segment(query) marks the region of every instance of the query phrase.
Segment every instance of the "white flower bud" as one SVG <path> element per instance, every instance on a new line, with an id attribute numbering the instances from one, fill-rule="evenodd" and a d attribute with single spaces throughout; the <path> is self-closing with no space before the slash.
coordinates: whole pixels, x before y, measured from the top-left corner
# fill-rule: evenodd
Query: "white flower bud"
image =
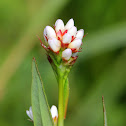
<path id="1" fill-rule="evenodd" d="M 65 26 L 65 30 L 68 30 L 74 26 L 74 20 L 72 19 L 70 19 Z"/>
<path id="2" fill-rule="evenodd" d="M 53 28 L 49 26 L 45 26 L 47 27 L 44 29 L 44 34 L 48 39 L 54 37 L 56 37 L 56 34 Z"/>
<path id="3" fill-rule="evenodd" d="M 71 42 L 72 38 L 72 36 L 68 33 L 66 33 L 63 37 L 62 43 L 63 42 L 65 44 L 69 44 Z"/>
<path id="4" fill-rule="evenodd" d="M 76 39 L 68 45 L 68 48 L 72 49 L 76 49 L 76 51 L 78 51 L 82 43 L 82 40 L 80 39 Z"/>
<path id="5" fill-rule="evenodd" d="M 85 30 L 82 29 L 78 30 L 76 35 L 76 39 L 82 39 L 84 35 L 84 31 Z"/>
<path id="6" fill-rule="evenodd" d="M 49 47 L 53 50 L 51 51 L 58 52 L 60 50 L 61 46 L 61 42 L 55 38 L 50 38 L 48 41 Z"/>
<path id="7" fill-rule="evenodd" d="M 69 60 L 72 55 L 72 50 L 70 49 L 65 49 L 62 53 L 62 58 L 65 60 Z"/>
<path id="8" fill-rule="evenodd" d="M 75 36 L 77 31 L 77 29 L 74 25 L 72 28 L 68 30 L 68 34 L 69 32 L 71 36 Z"/>
<path id="9" fill-rule="evenodd" d="M 56 106 L 54 105 L 53 104 L 50 110 L 51 114 L 53 119 L 58 118 L 58 111 Z"/>
<path id="10" fill-rule="evenodd" d="M 64 24 L 62 20 L 60 19 L 58 19 L 55 23 L 55 31 L 58 32 L 59 30 L 63 31 L 64 29 Z"/>
<path id="11" fill-rule="evenodd" d="M 29 110 L 26 110 L 26 113 L 31 120 L 33 120 L 33 119 L 32 106 L 31 108 L 30 106 Z"/>

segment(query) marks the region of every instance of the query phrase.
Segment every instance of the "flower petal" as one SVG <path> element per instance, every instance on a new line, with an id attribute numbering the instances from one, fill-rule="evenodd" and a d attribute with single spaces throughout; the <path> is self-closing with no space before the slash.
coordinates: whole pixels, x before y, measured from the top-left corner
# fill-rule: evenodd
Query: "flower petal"
<path id="1" fill-rule="evenodd" d="M 82 39 L 84 35 L 84 31 L 85 30 L 82 29 L 78 30 L 76 35 L 76 39 Z"/>
<path id="2" fill-rule="evenodd" d="M 65 26 L 65 30 L 68 30 L 74 26 L 74 20 L 72 19 L 70 19 Z"/>
<path id="3" fill-rule="evenodd" d="M 30 117 L 33 121 L 33 118 L 32 107 L 30 107 L 29 110 Z"/>
<path id="4" fill-rule="evenodd" d="M 76 49 L 76 51 L 78 51 L 82 43 L 82 40 L 80 39 L 76 39 L 68 45 L 68 48 L 72 49 Z"/>
<path id="5" fill-rule="evenodd" d="M 47 27 L 44 29 L 44 34 L 46 34 L 46 36 L 48 39 L 52 37 L 56 37 L 56 34 L 53 28 L 49 26 L 45 26 Z"/>
<path id="6" fill-rule="evenodd" d="M 26 110 L 26 114 L 27 114 L 29 118 L 30 116 L 30 114 L 28 110 Z"/>
<path id="7" fill-rule="evenodd" d="M 71 42 L 72 38 L 72 36 L 68 33 L 66 33 L 63 37 L 63 43 L 65 44 L 69 44 Z"/>
<path id="8" fill-rule="evenodd" d="M 58 52 L 60 50 L 61 46 L 61 42 L 55 38 L 50 38 L 48 41 L 49 47 L 53 50 L 51 51 Z"/>
<path id="9" fill-rule="evenodd" d="M 60 29 L 63 33 L 64 28 L 64 24 L 62 20 L 60 19 L 58 19 L 55 23 L 55 30 L 57 33 Z"/>
<path id="10" fill-rule="evenodd" d="M 28 110 L 26 110 L 26 113 L 31 120 L 33 120 L 33 116 L 30 112 L 30 108 L 28 112 Z"/>
<path id="11" fill-rule="evenodd" d="M 70 35 L 75 37 L 75 36 L 77 32 L 77 29 L 74 25 L 72 28 L 68 30 L 68 32 Z"/>

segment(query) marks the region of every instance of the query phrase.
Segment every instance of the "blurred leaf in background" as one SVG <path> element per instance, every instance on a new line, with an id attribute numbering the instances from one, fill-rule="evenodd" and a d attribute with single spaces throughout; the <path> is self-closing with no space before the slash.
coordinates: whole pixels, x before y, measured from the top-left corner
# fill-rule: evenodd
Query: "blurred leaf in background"
<path id="1" fill-rule="evenodd" d="M 42 49 L 36 36 L 37 33 L 43 40 L 43 30 L 46 25 L 53 25 L 57 18 L 61 18 L 65 23 L 72 17 L 75 21 L 75 25 L 79 28 L 85 29 L 85 34 L 89 33 L 83 40 L 83 50 L 72 70 L 70 76 L 70 100 L 68 106 L 68 111 L 67 118 L 65 122 L 65 126 L 87 126 L 99 126 L 103 125 L 102 100 L 102 95 L 104 95 L 106 106 L 108 121 L 108 126 L 125 126 L 126 124 L 125 116 L 126 110 L 126 38 L 126 7 L 125 9 L 126 1 L 124 0 L 117 0 L 113 1 L 105 0 L 87 0 L 89 1 L 75 0 L 28 0 L 24 1 L 20 0 L 16 1 L 17 0 L 8 1 L 10 0 L 1 0 L 0 3 L 0 71 L 0 126 L 32 126 L 33 124 L 27 120 L 28 118 L 25 112 L 31 104 L 31 66 L 33 55 L 37 59 L 38 65 L 44 84 L 50 106 L 53 104 L 57 105 L 58 93 L 57 83 L 52 70 L 46 58 L 44 50 Z"/>

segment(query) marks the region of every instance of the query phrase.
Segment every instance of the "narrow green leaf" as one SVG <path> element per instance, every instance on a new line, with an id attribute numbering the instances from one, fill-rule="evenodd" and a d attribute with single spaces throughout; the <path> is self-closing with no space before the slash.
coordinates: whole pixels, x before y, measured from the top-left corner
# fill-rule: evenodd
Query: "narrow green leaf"
<path id="1" fill-rule="evenodd" d="M 43 84 L 41 79 L 40 74 L 38 70 L 37 65 L 35 58 L 33 58 L 32 65 L 32 96 L 31 94 L 32 98 L 32 107 L 34 122 L 34 126 L 52 126 L 54 125 L 53 122 L 51 115 L 49 106 L 47 100 Z"/>
<path id="2" fill-rule="evenodd" d="M 104 101 L 104 97 L 102 96 L 103 109 L 104 117 L 104 126 L 107 126 L 107 119 L 105 106 Z"/>

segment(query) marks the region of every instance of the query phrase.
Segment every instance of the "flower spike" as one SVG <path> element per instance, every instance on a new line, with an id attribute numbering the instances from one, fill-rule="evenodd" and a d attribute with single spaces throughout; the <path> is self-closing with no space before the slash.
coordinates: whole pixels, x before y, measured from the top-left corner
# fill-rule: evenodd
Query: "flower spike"
<path id="1" fill-rule="evenodd" d="M 58 58 L 58 62 L 63 61 L 61 62 L 65 63 L 64 65 L 66 65 L 66 63 L 67 61 L 67 65 L 71 65 L 72 64 L 73 66 L 73 57 L 77 57 L 75 54 L 76 52 L 80 52 L 80 48 L 82 44 L 82 40 L 86 35 L 84 37 L 84 31 L 85 30 L 81 29 L 77 31 L 77 27 L 74 26 L 74 20 L 71 18 L 66 24 L 65 26 L 64 23 L 61 19 L 57 19 L 54 26 L 54 30 L 52 27 L 48 26 L 45 27 L 43 35 L 44 35 L 44 38 L 48 45 L 48 47 L 45 46 L 42 42 L 39 37 L 38 37 L 41 43 L 41 46 L 48 52 L 47 54 L 50 58 L 52 62 L 51 63 L 55 61 L 53 60 Z M 74 59 L 74 61 L 76 61 L 75 58 Z"/>

